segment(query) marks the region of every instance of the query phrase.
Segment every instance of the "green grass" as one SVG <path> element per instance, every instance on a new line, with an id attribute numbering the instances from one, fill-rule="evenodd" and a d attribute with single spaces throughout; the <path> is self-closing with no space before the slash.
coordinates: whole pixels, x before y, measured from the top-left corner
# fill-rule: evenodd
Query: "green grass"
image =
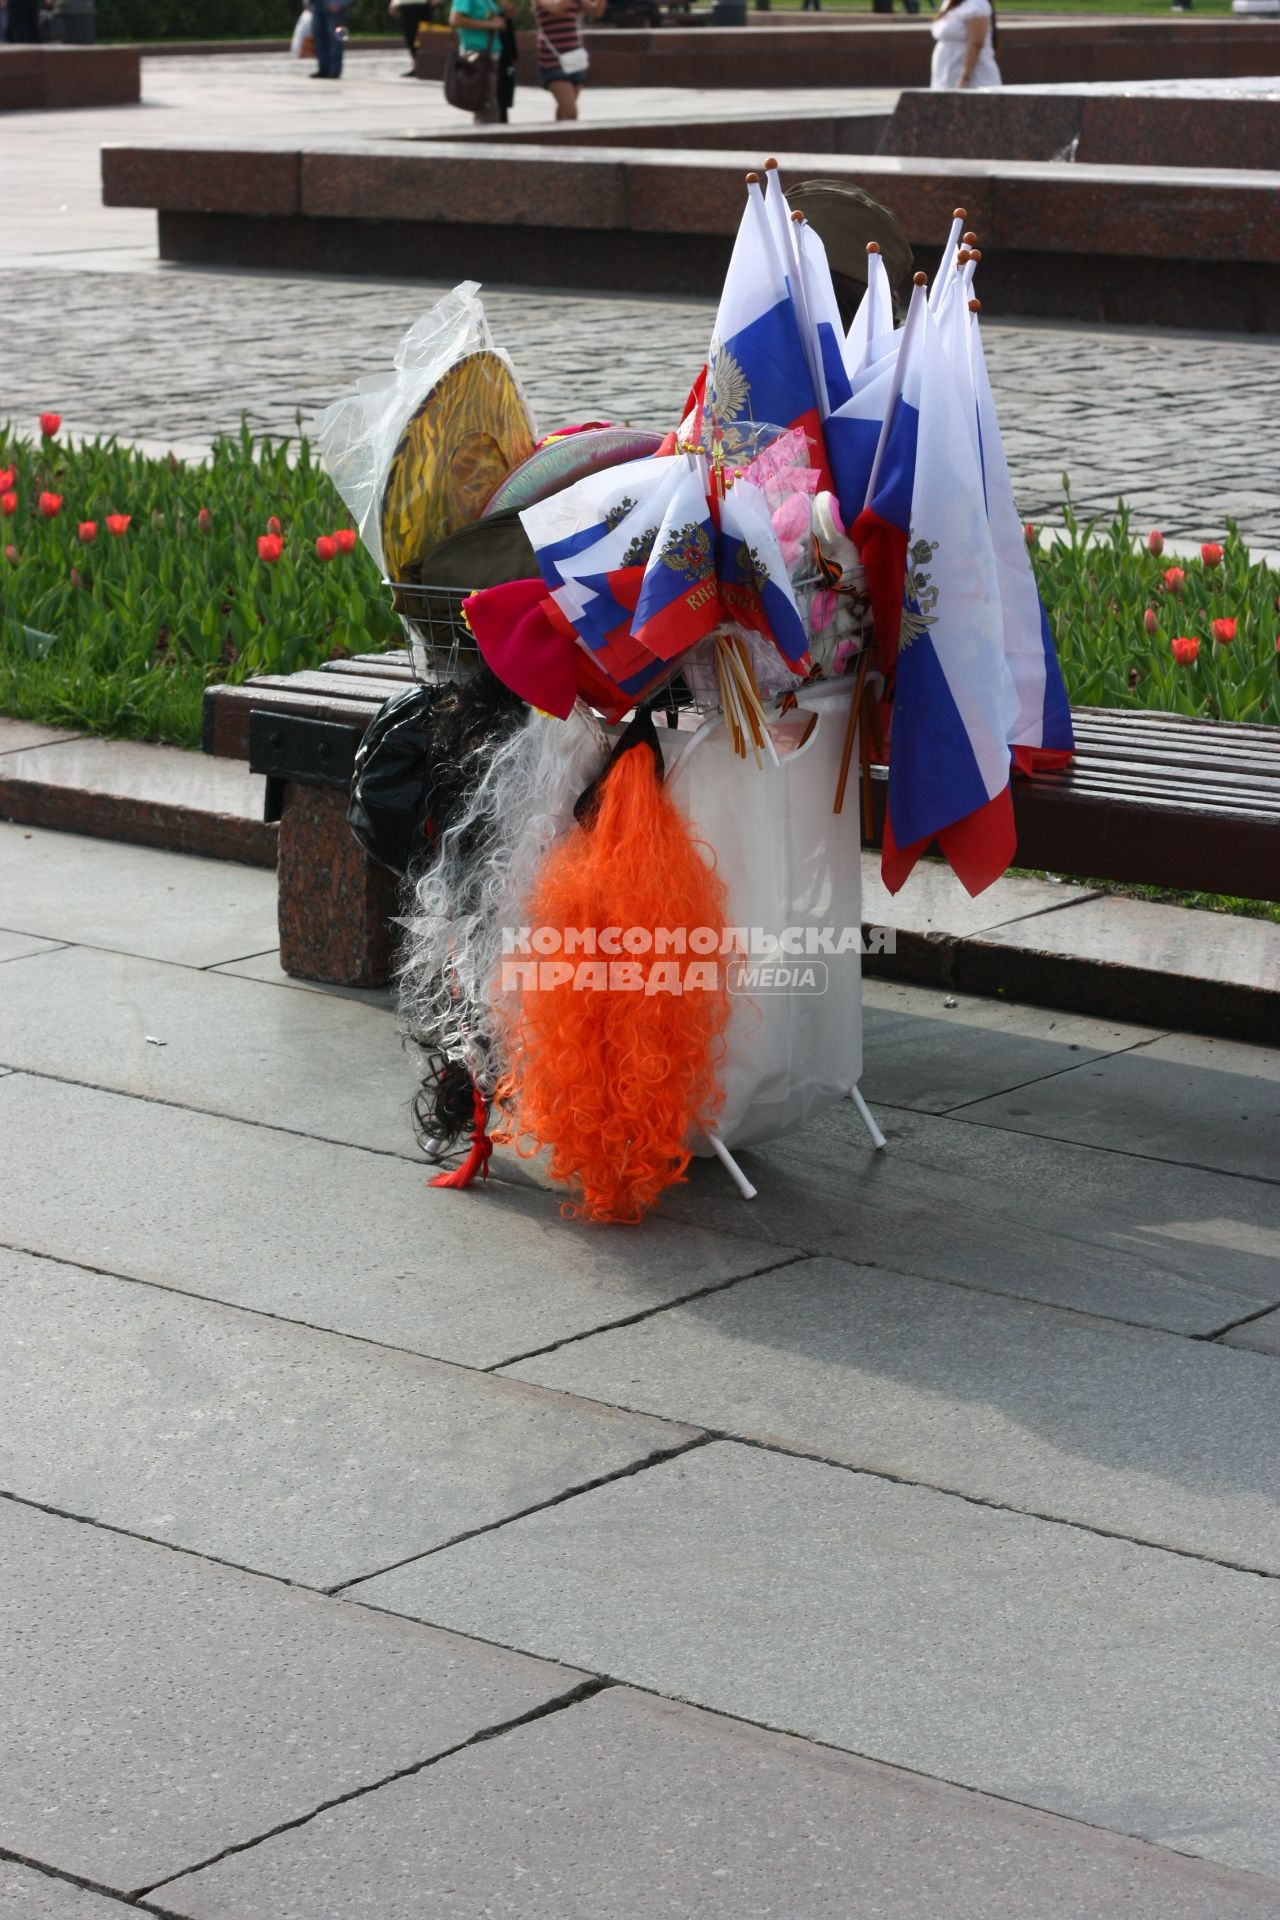
<path id="1" fill-rule="evenodd" d="M 361 547 L 326 562 L 316 555 L 315 538 L 345 524 L 345 510 L 307 444 L 240 436 L 220 440 L 203 465 L 144 455 L 106 440 L 30 443 L 0 429 L 0 472 L 13 468 L 16 511 L 0 519 L 0 711 L 31 720 L 127 737 L 198 746 L 204 687 L 262 672 L 288 672 L 332 658 L 401 644 L 400 630 L 372 560 Z M 1234 528 L 1227 533 L 1222 564 L 1181 561 L 1182 591 L 1169 591 L 1170 556 L 1154 557 L 1134 535 L 1123 502 L 1108 522 L 1078 520 L 1066 493 L 1062 531 L 1032 556 L 1073 705 L 1166 710 L 1250 722 L 1280 723 L 1280 572 L 1253 562 Z M 271 515 L 283 528 L 283 555 L 271 565 L 257 551 Z M 1186 637 L 1199 641 L 1195 663 L 1177 664 L 1170 642 Z M 1224 617 L 1236 620 L 1235 640 L 1216 644 L 1211 623 Z M 123 536 L 109 534 L 106 516 L 120 511 L 132 517 Z M 62 497 L 56 518 L 40 516 L 41 492 Z M 91 545 L 78 538 L 83 521 L 97 524 Z"/>
<path id="2" fill-rule="evenodd" d="M 0 712 L 54 725 L 83 727 L 108 735 L 199 746 L 203 689 L 217 680 L 238 681 L 253 673 L 292 671 L 330 658 L 400 644 L 400 630 L 372 559 L 361 547 L 325 562 L 316 555 L 315 539 L 347 524 L 345 509 L 303 440 L 291 462 L 287 442 L 240 436 L 219 441 L 203 465 L 145 456 L 106 440 L 32 445 L 0 430 L 0 473 L 14 469 L 17 508 L 0 521 Z M 271 515 L 283 526 L 283 554 L 274 565 L 260 559 L 257 544 Z M 39 514 L 41 492 L 61 495 L 61 511 L 52 519 Z M 129 528 L 117 538 L 107 530 L 108 514 L 130 514 Z M 91 544 L 82 543 L 77 527 L 91 521 L 98 529 Z"/>
<path id="3" fill-rule="evenodd" d="M 1234 525 L 1228 521 L 1221 564 L 1151 554 L 1132 530 L 1130 512 L 1122 501 L 1111 519 L 1078 520 L 1066 491 L 1062 529 L 1049 546 L 1033 549 L 1033 565 L 1051 626 L 1072 705 L 1161 710 L 1208 718 L 1271 724 L 1280 723 L 1280 571 L 1252 560 Z M 1197 642 L 1196 659 L 1183 665 L 1174 657 L 1173 642 L 1186 639 Z M 1214 640 L 1213 623 L 1224 618 L 1236 620 L 1235 639 L 1221 644 Z"/>

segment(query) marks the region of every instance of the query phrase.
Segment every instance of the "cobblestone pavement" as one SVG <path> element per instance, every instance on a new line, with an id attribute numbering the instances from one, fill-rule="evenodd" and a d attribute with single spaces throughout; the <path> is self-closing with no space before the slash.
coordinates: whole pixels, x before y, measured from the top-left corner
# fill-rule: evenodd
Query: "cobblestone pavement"
<path id="1" fill-rule="evenodd" d="M 2 411 L 19 422 L 55 405 L 75 432 L 110 431 L 195 452 L 246 416 L 254 430 L 288 433 L 361 376 L 389 365 L 395 342 L 437 291 L 420 283 L 382 284 L 339 278 L 322 282 L 150 266 L 140 260 L 136 270 L 0 269 L 0 298 L 7 313 L 26 313 L 35 323 L 8 331 Z M 996 323 L 986 326 L 984 337 L 1021 510 L 1035 520 L 1059 518 L 1063 470 L 1082 511 L 1109 511 L 1123 495 L 1139 521 L 1184 538 L 1212 538 L 1230 516 L 1258 548 L 1280 548 L 1280 359 L 1272 340 Z M 513 355 L 543 426 L 597 417 L 671 423 L 705 351 L 712 306 L 704 300 L 494 289 L 484 295 L 496 337 Z"/>

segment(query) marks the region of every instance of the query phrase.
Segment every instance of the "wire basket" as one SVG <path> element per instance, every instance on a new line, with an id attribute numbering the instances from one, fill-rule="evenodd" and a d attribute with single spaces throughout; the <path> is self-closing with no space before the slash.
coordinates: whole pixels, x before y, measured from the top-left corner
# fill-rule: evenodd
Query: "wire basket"
<path id="1" fill-rule="evenodd" d="M 481 656 L 461 609 L 471 590 L 420 583 L 401 583 L 386 581 L 408 641 L 414 678 L 431 685 L 465 678 L 479 666 Z"/>

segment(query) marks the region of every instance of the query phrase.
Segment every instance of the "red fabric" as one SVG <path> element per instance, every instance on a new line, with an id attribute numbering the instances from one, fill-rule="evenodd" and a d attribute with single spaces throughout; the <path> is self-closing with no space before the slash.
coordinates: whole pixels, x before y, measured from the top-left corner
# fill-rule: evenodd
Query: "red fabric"
<path id="1" fill-rule="evenodd" d="M 848 535 L 858 549 L 866 577 L 873 619 L 878 662 L 890 684 L 896 663 L 900 631 L 908 539 L 907 530 L 892 525 L 868 507 L 855 519 Z"/>
<path id="2" fill-rule="evenodd" d="M 1004 873 L 1017 852 L 1011 789 L 1007 786 L 994 799 L 934 835 L 901 849 L 894 838 L 890 813 L 886 811 L 882 851 L 882 878 L 887 889 L 896 895 L 910 875 L 918 859 L 936 837 L 940 850 L 969 894 L 975 897 Z"/>
<path id="3" fill-rule="evenodd" d="M 1074 749 L 1053 749 L 1015 744 L 1010 750 L 1013 764 L 1017 771 L 1028 778 L 1032 778 L 1038 773 L 1060 770 L 1068 765 L 1074 756 Z"/>
<path id="4" fill-rule="evenodd" d="M 487 1106 L 478 1088 L 473 1084 L 473 1126 L 470 1147 L 466 1158 L 458 1168 L 436 1176 L 428 1183 L 432 1188 L 463 1189 L 470 1185 L 478 1172 L 487 1180 L 488 1164 L 493 1152 L 493 1144 L 486 1132 L 488 1113 Z"/>
<path id="5" fill-rule="evenodd" d="M 490 587 L 468 597 L 462 608 L 483 658 L 503 683 L 531 705 L 563 719 L 571 713 L 577 693 L 576 644 L 550 621 L 545 610 L 546 590 L 542 580 L 519 580 Z"/>

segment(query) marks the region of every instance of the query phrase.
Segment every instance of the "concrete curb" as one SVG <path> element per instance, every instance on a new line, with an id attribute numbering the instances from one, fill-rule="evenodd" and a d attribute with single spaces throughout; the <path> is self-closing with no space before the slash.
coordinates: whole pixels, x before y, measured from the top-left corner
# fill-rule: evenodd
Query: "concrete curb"
<path id="1" fill-rule="evenodd" d="M 892 914 L 880 908 L 876 925 L 893 927 L 897 949 L 891 954 L 870 952 L 863 964 L 870 976 L 1271 1045 L 1280 1029 L 1280 926 L 1174 907 L 1163 907 L 1083 889 L 1076 899 L 1057 905 L 1062 890 L 1047 887 L 1044 911 L 1022 909 L 1008 922 L 968 935 L 893 925 Z M 148 749 L 121 742 L 133 757 L 154 750 L 156 774 L 145 782 L 146 792 L 114 790 L 101 780 L 86 785 L 26 776 L 23 751 L 0 752 L 0 817 L 22 824 L 255 866 L 275 867 L 278 827 L 245 814 L 210 810 L 163 791 L 172 749 Z M 1097 915 L 1115 898 L 1114 931 L 1102 954 L 1079 951 L 1080 908 Z M 1196 963 L 1195 953 L 1230 954 L 1235 944 L 1242 978 L 1228 978 L 1222 965 Z"/>

